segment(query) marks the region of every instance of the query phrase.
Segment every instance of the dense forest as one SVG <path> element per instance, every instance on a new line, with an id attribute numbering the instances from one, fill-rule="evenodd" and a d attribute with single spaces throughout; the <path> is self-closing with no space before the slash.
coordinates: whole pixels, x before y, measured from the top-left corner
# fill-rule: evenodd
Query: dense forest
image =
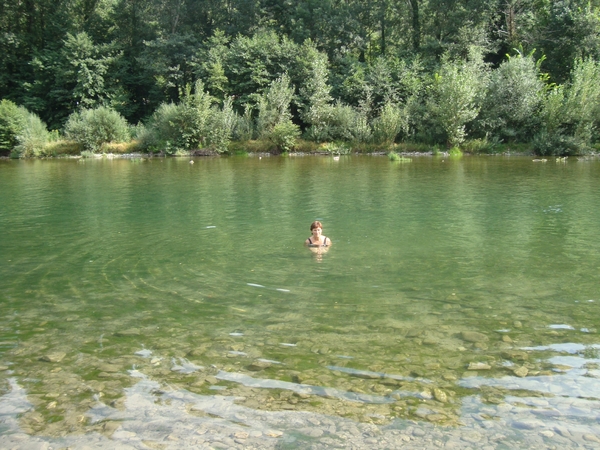
<path id="1" fill-rule="evenodd" d="M 600 120 L 600 1 L 565 0 L 0 0 L 0 150 L 17 157 L 45 155 L 47 143 L 72 141 L 91 152 L 102 151 L 104 143 L 133 141 L 142 150 L 171 153 L 206 148 L 219 152 L 229 151 L 233 142 L 263 141 L 281 151 L 292 150 L 301 139 L 339 152 L 362 145 L 392 146 L 399 143 L 484 151 L 498 144 L 528 144 L 539 154 L 581 154 L 595 150 Z"/>

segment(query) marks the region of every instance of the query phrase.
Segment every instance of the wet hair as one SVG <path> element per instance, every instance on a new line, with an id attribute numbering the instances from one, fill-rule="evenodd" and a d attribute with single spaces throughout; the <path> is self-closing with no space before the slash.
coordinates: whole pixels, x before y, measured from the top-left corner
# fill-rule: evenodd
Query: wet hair
<path id="1" fill-rule="evenodd" d="M 310 227 L 311 233 L 313 229 L 319 228 L 323 228 L 321 222 L 319 221 L 314 221 L 311 225 Z"/>

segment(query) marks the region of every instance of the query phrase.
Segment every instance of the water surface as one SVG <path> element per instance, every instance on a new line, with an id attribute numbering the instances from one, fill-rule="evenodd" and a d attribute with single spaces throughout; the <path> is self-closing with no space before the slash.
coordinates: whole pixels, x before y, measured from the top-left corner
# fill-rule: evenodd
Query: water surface
<path id="1" fill-rule="evenodd" d="M 336 161 L 328 157 L 271 157 L 183 159 L 0 161 L 0 371 L 5 393 L 22 386 L 32 406 L 19 416 L 23 431 L 53 436 L 80 431 L 101 431 L 110 413 L 98 413 L 98 404 L 118 407 L 141 374 L 162 387 L 203 395 L 239 396 L 238 404 L 254 410 L 299 410 L 383 425 L 407 418 L 454 427 L 465 420 L 465 412 L 501 404 L 529 405 L 531 398 L 545 397 L 565 419 L 572 418 L 560 401 L 584 398 L 594 403 L 600 400 L 598 376 L 600 253 L 600 162 L 596 160 L 539 163 L 525 157 L 413 158 L 411 163 L 392 163 L 382 156 L 348 156 Z M 317 257 L 303 246 L 312 220 L 320 220 L 334 245 L 328 253 Z M 583 433 L 599 431 L 576 420 Z"/>

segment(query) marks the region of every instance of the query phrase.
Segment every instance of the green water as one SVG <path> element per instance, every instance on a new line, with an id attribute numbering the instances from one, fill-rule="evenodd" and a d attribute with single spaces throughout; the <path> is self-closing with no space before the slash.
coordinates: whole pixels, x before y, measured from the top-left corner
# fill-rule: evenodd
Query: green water
<path id="1" fill-rule="evenodd" d="M 452 401 L 431 406 L 439 415 L 428 418 L 450 424 L 457 420 L 461 397 L 480 388 L 459 383 L 467 376 L 501 377 L 524 365 L 533 377 L 552 373 L 553 363 L 532 351 L 525 361 L 509 352 L 561 343 L 584 343 L 593 363 L 600 326 L 600 207 L 600 160 L 537 163 L 526 157 L 413 158 L 411 163 L 391 163 L 386 157 L 354 156 L 335 161 L 328 157 L 272 157 L 184 159 L 115 160 L 0 161 L 0 373 L 6 390 L 10 376 L 29 391 L 43 420 L 26 422 L 28 432 L 52 432 L 86 426 L 80 418 L 96 393 L 117 400 L 132 382 L 126 372 L 134 367 L 156 380 L 201 393 L 210 385 L 203 380 L 216 370 L 332 388 L 393 402 L 380 407 L 385 417 L 414 417 L 416 403 L 433 395 L 433 386 L 443 390 Z M 316 395 L 300 407 L 364 420 L 365 408 Z M 311 221 L 319 219 L 334 246 L 319 258 L 304 247 Z M 274 410 L 283 407 L 271 393 L 255 389 L 253 396 Z M 173 371 L 171 365 L 184 361 L 206 368 L 198 374 Z M 259 371 L 247 369 L 257 358 L 272 361 Z M 38 359 L 53 353 L 65 353 L 59 362 L 49 363 Z M 230 381 L 219 382 L 228 394 L 243 388 Z M 488 370 L 467 371 L 473 362 L 488 364 Z M 483 333 L 485 338 L 465 339 L 464 331 Z M 142 349 L 151 350 L 154 359 L 134 355 Z M 393 393 L 430 391 L 416 396 Z M 599 388 L 587 397 L 600 398 Z"/>

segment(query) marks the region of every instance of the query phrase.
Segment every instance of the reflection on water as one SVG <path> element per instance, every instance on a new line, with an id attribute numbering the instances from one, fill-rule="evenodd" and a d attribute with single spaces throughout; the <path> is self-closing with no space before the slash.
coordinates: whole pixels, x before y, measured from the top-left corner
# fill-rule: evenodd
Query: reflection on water
<path id="1" fill-rule="evenodd" d="M 596 206 L 600 167 L 598 160 L 541 166 L 526 158 L 414 158 L 410 165 L 393 165 L 384 157 L 342 157 L 334 165 L 329 157 L 199 159 L 193 166 L 177 159 L 66 161 L 0 161 L 0 340 L 1 420 L 6 430 L 49 436 L 86 432 L 97 446 L 109 445 L 108 437 L 131 445 L 145 433 L 182 439 L 176 416 L 189 426 L 220 427 L 240 449 L 249 438 L 265 446 L 306 444 L 328 446 L 343 436 L 356 447 L 393 448 L 398 439 L 417 448 L 455 442 L 494 446 L 524 438 L 529 447 L 591 445 L 596 424 L 593 411 L 600 396 L 598 382 L 598 300 L 600 213 Z M 307 224 L 319 219 L 337 244 L 318 260 L 304 246 Z M 143 426 L 144 403 L 157 405 L 156 428 Z M 245 416 L 255 435 L 237 429 L 226 409 Z M 318 422 L 319 436 L 307 435 L 308 419 Z M 171 407 L 178 397 L 185 412 L 174 414 Z M 132 418 L 131 426 L 117 423 L 125 417 Z"/>

